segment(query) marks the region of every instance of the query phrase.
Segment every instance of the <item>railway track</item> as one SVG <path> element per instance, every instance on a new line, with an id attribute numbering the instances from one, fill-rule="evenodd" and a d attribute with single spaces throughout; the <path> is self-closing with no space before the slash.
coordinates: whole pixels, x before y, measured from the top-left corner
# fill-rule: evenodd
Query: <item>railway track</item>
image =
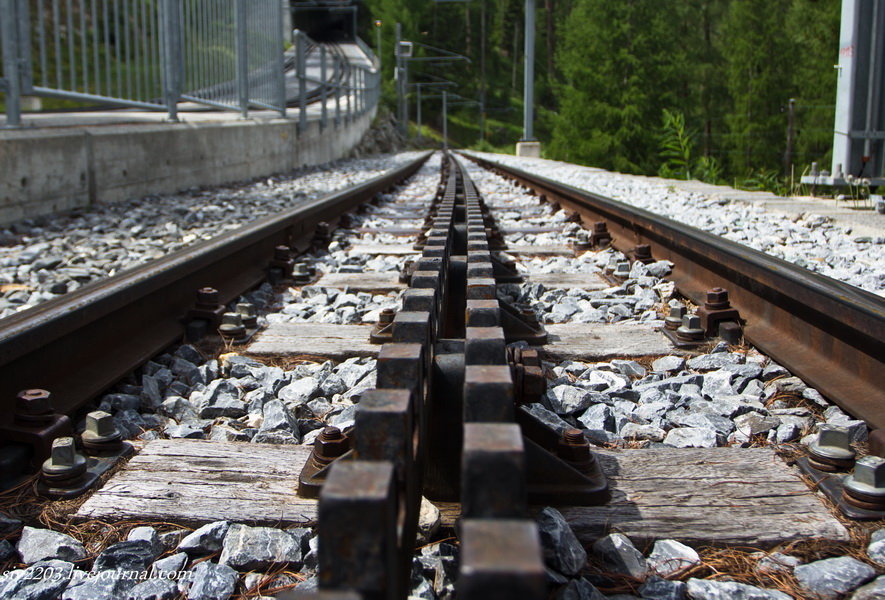
<path id="1" fill-rule="evenodd" d="M 651 541 L 659 533 L 635 525 L 643 520 L 643 494 L 654 496 L 654 489 L 631 495 L 628 479 L 648 477 L 679 488 L 703 524 L 708 507 L 693 507 L 691 473 L 695 465 L 702 471 L 712 455 L 691 454 L 676 479 L 649 460 L 655 450 L 624 450 L 620 456 L 590 445 L 590 423 L 542 407 L 552 389 L 574 380 L 562 363 L 553 369 L 554 341 L 562 333 L 543 323 L 535 309 L 508 301 L 508 293 L 532 280 L 501 253 L 509 250 L 496 208 L 489 207 L 467 174 L 466 167 L 447 155 L 434 199 L 422 215 L 413 204 L 398 218 L 425 219 L 402 281 L 399 310 L 386 312 L 370 334 L 378 346 L 375 385 L 358 395 L 351 427 L 313 429 L 316 441 L 310 456 L 287 466 L 286 480 L 299 479 L 296 516 L 288 515 L 284 498 L 271 519 L 242 519 L 260 524 L 316 525 L 318 546 L 312 546 L 320 590 L 303 597 L 319 598 L 406 598 L 414 586 L 416 547 L 424 503 L 428 497 L 443 513 L 443 529 L 458 539 L 456 584 L 433 593 L 457 598 L 548 598 L 552 585 L 590 593 L 580 576 L 585 564 L 568 574 L 556 556 L 568 544 L 588 545 L 622 517 L 626 505 L 632 521 L 624 520 L 620 527 Z M 212 240 L 6 320 L 0 333 L 4 398 L 35 384 L 53 389 L 57 411 L 73 414 L 133 368 L 185 336 L 214 330 L 226 304 L 267 276 L 268 266 L 297 285 L 323 285 L 306 271 L 292 273 L 291 251 L 330 242 L 328 234 L 343 214 L 415 172 L 428 156 L 375 180 L 239 230 L 224 240 Z M 884 320 L 882 300 L 659 217 L 482 160 L 484 166 L 527 185 L 548 201 L 578 213 L 592 233 L 574 238 L 578 253 L 612 247 L 640 262 L 670 259 L 678 292 L 700 307 L 700 327 L 684 310 L 674 312 L 683 328 L 670 336 L 687 357 L 709 350 L 717 335 L 736 344 L 744 337 L 877 428 L 885 416 L 882 406 Z M 796 479 L 768 487 L 774 471 L 717 475 L 716 489 L 702 498 L 724 511 L 755 487 L 760 495 L 784 496 L 787 509 L 810 508 L 802 534 L 818 529 L 822 537 L 844 541 L 847 536 Z M 87 345 L 94 368 L 45 370 Z M 21 439 L 48 457 L 56 429 Z M 862 510 L 853 516 L 881 516 L 879 498 L 861 497 Z M 746 460 L 727 453 L 726 463 L 748 463 L 770 456 L 748 448 Z M 606 563 L 613 551 L 596 550 L 604 567 L 601 586 L 617 565 Z M 605 274 L 603 284 L 618 287 L 629 275 L 619 270 Z M 841 495 L 843 482 L 814 469 Z M 211 323 L 189 327 L 181 321 L 182 314 Z M 261 343 L 261 334 L 239 351 L 248 355 Z M 363 234 L 381 240 L 389 233 L 364 227 Z M 335 329 L 353 353 L 360 344 Z M 89 500 L 77 515 L 95 518 Z M 810 503 L 789 505 L 791 496 L 805 495 Z M 716 531 L 685 539 L 715 540 Z M 388 289 L 389 283 L 365 284 L 368 290 Z M 720 533 L 729 545 L 741 534 Z M 5 424 L 7 433 L 21 428 L 22 422 Z M 538 506 L 556 505 L 535 519 Z M 235 498 L 223 510 L 241 510 Z M 140 507 L 119 506 L 119 515 Z M 639 464 L 646 472 L 624 473 Z M 647 348 L 648 356 L 670 353 Z M 138 481 L 137 464 L 128 482 Z M 542 248 L 522 250 L 529 257 Z M 197 291 L 210 284 L 216 292 Z M 795 346 L 812 340 L 813 348 Z"/>

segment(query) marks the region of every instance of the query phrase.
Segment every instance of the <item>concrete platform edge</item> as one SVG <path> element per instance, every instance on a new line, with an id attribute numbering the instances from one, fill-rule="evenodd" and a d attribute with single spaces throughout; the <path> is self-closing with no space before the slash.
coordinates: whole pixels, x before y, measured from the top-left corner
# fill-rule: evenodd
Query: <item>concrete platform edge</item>
<path id="1" fill-rule="evenodd" d="M 96 203 L 109 203 L 153 194 L 172 193 L 196 186 L 217 185 L 290 171 L 296 168 L 321 164 L 342 158 L 358 143 L 371 124 L 375 114 L 374 109 L 347 124 L 320 130 L 319 121 L 309 122 L 305 131 L 299 134 L 297 120 L 243 121 L 216 123 L 173 123 L 153 125 L 124 125 L 41 131 L 7 132 L 0 140 L 0 224 L 66 211 Z"/>

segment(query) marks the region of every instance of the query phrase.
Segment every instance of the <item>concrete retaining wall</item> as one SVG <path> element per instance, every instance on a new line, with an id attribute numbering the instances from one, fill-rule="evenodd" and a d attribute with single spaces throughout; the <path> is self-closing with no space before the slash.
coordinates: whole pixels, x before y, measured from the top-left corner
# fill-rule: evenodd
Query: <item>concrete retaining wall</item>
<path id="1" fill-rule="evenodd" d="M 354 147 L 369 128 L 374 117 L 372 110 L 350 123 L 320 131 L 319 121 L 309 122 L 305 132 L 299 134 L 296 120 L 246 121 L 93 127 L 28 131 L 11 131 L 0 133 L 0 224 L 73 209 L 99 202 L 112 202 L 153 194 L 174 192 L 195 186 L 216 185 L 288 171 L 299 167 L 321 164 L 343 157 Z"/>

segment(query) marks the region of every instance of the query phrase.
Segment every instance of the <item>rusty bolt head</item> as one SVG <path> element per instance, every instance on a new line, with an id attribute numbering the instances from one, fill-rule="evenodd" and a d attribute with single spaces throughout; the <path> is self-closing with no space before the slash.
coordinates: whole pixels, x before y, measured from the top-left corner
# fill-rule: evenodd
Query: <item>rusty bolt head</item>
<path id="1" fill-rule="evenodd" d="M 720 287 L 716 287 L 707 291 L 706 296 L 706 304 L 711 305 L 727 305 L 729 302 L 728 291 Z"/>
<path id="2" fill-rule="evenodd" d="M 49 391 L 40 389 L 28 389 L 19 392 L 16 397 L 16 412 L 25 415 L 42 415 L 49 414 L 54 412 L 51 402 L 51 395 Z"/>
<path id="3" fill-rule="evenodd" d="M 866 456 L 857 460 L 853 474 L 845 479 L 844 485 L 847 490 L 856 492 L 867 495 L 880 496 L 885 496 L 885 458 L 874 456 Z"/>
<path id="4" fill-rule="evenodd" d="M 603 221 L 594 222 L 593 227 L 593 231 L 596 233 L 602 233 L 607 232 L 607 223 Z"/>
<path id="5" fill-rule="evenodd" d="M 119 433 L 111 415 L 103 411 L 93 411 L 88 414 L 86 420 L 86 431 L 97 437 L 111 437 Z"/>
<path id="6" fill-rule="evenodd" d="M 291 258 L 290 253 L 290 247 L 285 245 L 279 245 L 274 248 L 274 259 L 278 261 L 287 261 Z"/>
<path id="7" fill-rule="evenodd" d="M 394 319 L 395 315 L 395 311 L 390 308 L 385 308 L 380 312 L 379 317 L 379 322 L 385 324 L 392 323 Z"/>
<path id="8" fill-rule="evenodd" d="M 201 306 L 209 306 L 213 307 L 219 305 L 219 293 L 217 289 L 210 287 L 204 287 L 197 290 L 197 304 Z"/>
<path id="9" fill-rule="evenodd" d="M 315 454 L 320 458 L 331 459 L 339 457 L 349 450 L 349 439 L 336 427 L 325 427 L 315 441 Z"/>
<path id="10" fill-rule="evenodd" d="M 581 429 L 571 428 L 569 429 L 565 429 L 562 434 L 563 440 L 567 445 L 577 445 L 581 446 L 589 444 Z"/>
<path id="11" fill-rule="evenodd" d="M 646 259 L 652 257 L 650 246 L 646 244 L 640 244 L 635 246 L 634 251 L 634 256 L 638 259 Z"/>

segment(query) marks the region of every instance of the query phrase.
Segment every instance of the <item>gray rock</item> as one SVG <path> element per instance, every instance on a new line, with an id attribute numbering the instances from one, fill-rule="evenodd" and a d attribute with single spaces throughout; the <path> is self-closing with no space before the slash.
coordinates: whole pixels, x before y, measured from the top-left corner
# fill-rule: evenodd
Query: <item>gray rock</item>
<path id="1" fill-rule="evenodd" d="M 148 542 L 155 558 L 163 552 L 164 548 L 157 532 L 153 527 L 147 526 L 140 526 L 132 529 L 127 536 L 127 541 L 135 541 L 140 540 Z"/>
<path id="2" fill-rule="evenodd" d="M 599 557 L 605 569 L 610 572 L 629 576 L 641 580 L 645 579 L 648 571 L 648 564 L 643 556 L 626 536 L 616 533 L 604 537 L 596 541 L 593 545 L 593 553 Z"/>
<path id="3" fill-rule="evenodd" d="M 762 434 L 766 434 L 770 430 L 776 428 L 780 425 L 781 421 L 778 417 L 769 416 L 765 417 L 755 412 L 751 412 L 739 416 L 734 419 L 734 423 L 736 431 L 746 436 L 751 437 Z"/>
<path id="4" fill-rule="evenodd" d="M 345 406 L 343 410 L 329 417 L 328 422 L 329 425 L 337 427 L 342 430 L 354 424 L 355 421 L 356 405 Z"/>
<path id="5" fill-rule="evenodd" d="M 279 566 L 292 565 L 296 568 L 300 565 L 302 556 L 300 542 L 288 533 L 284 531 L 268 527 L 250 527 L 243 525 L 233 524 L 229 529 L 224 539 L 223 550 L 218 562 L 241 571 L 266 569 Z"/>
<path id="6" fill-rule="evenodd" d="M 660 575 L 665 577 L 684 569 L 701 563 L 699 555 L 694 549 L 675 540 L 667 539 L 656 541 L 647 560 L 650 569 Z"/>
<path id="7" fill-rule="evenodd" d="M 770 361 L 763 369 L 761 378 L 766 382 L 779 377 L 789 377 L 790 375 L 789 371 L 785 368 L 778 364 Z"/>
<path id="8" fill-rule="evenodd" d="M 652 364 L 652 370 L 656 372 L 673 372 L 682 370 L 685 366 L 685 361 L 683 358 L 676 356 L 666 356 L 655 360 Z"/>
<path id="9" fill-rule="evenodd" d="M 686 583 L 679 581 L 670 581 L 657 576 L 651 576 L 639 589 L 640 594 L 643 599 L 654 600 L 684 600 L 686 597 Z"/>
<path id="10" fill-rule="evenodd" d="M 857 589 L 850 598 L 850 600 L 882 600 L 885 596 L 885 575 L 881 575 L 871 582 Z"/>
<path id="11" fill-rule="evenodd" d="M 653 425 L 644 425 L 628 422 L 618 431 L 619 435 L 625 439 L 642 441 L 643 440 L 655 442 L 661 442 L 665 439 L 666 432 L 662 429 Z"/>
<path id="12" fill-rule="evenodd" d="M 721 369 L 727 365 L 738 364 L 742 362 L 744 357 L 740 355 L 727 352 L 714 353 L 702 355 L 689 359 L 687 364 L 690 369 L 701 371 L 709 371 Z"/>
<path id="13" fill-rule="evenodd" d="M 179 528 L 168 531 L 159 534 L 159 539 L 163 547 L 164 551 L 171 551 L 177 548 L 179 543 L 188 535 L 192 532 L 189 529 Z"/>
<path id="14" fill-rule="evenodd" d="M 789 572 L 802 563 L 802 561 L 796 557 L 777 552 L 765 555 L 757 561 L 756 571 L 760 573 L 767 574 L 781 572 Z"/>
<path id="15" fill-rule="evenodd" d="M 302 441 L 297 437 L 295 433 L 288 431 L 265 431 L 259 430 L 251 439 L 251 443 L 260 443 L 280 445 L 288 444 L 289 445 L 299 444 Z"/>
<path id="16" fill-rule="evenodd" d="M 577 420 L 587 429 L 614 432 L 617 430 L 615 423 L 615 419 L 614 414 L 610 407 L 604 404 L 595 404 L 587 409 Z"/>
<path id="17" fill-rule="evenodd" d="M 587 561 L 587 553 L 576 537 L 565 519 L 555 508 L 546 507 L 538 514 L 537 519 L 545 563 L 555 570 L 569 576 L 574 576 L 580 573 Z"/>
<path id="18" fill-rule="evenodd" d="M 80 542 L 68 535 L 46 529 L 40 529 L 27 526 L 23 528 L 21 537 L 17 545 L 17 550 L 23 563 L 29 565 L 42 561 L 54 559 L 71 562 L 75 562 L 85 559 L 87 555 L 86 550 Z"/>
<path id="19" fill-rule="evenodd" d="M 151 578 L 140 583 L 129 590 L 126 596 L 127 600 L 175 600 L 179 595 L 178 585 L 169 579 Z"/>
<path id="20" fill-rule="evenodd" d="M 0 564 L 4 563 L 11 558 L 16 555 L 16 550 L 14 546 L 7 540 L 3 539 L 4 540 L 0 540 Z"/>
<path id="21" fill-rule="evenodd" d="M 705 373 L 702 388 L 702 392 L 705 397 L 711 400 L 721 397 L 733 395 L 735 391 L 732 385 L 735 376 L 733 373 L 723 370 L 717 370 Z"/>
<path id="22" fill-rule="evenodd" d="M 230 379 L 216 379 L 208 384 L 204 394 L 204 400 L 209 405 L 213 405 L 217 403 L 221 400 L 240 400 L 242 394 L 240 389 Z"/>
<path id="23" fill-rule="evenodd" d="M 277 397 L 289 406 L 297 406 L 305 403 L 321 394 L 320 382 L 315 377 L 303 377 L 292 382 L 279 390 Z"/>
<path id="24" fill-rule="evenodd" d="M 531 415 L 548 427 L 560 434 L 567 429 L 573 428 L 573 426 L 539 403 L 533 403 L 520 406 L 519 409 Z"/>
<path id="25" fill-rule="evenodd" d="M 592 394 L 586 390 L 572 385 L 558 385 L 546 391 L 545 400 L 545 404 L 554 412 L 561 415 L 567 415 L 582 411 L 589 407 L 592 402 Z"/>
<path id="26" fill-rule="evenodd" d="M 792 600 L 790 596 L 782 592 L 775 590 L 764 589 L 736 582 L 724 581 L 704 580 L 692 578 L 687 583 L 688 596 L 693 600 Z"/>
<path id="27" fill-rule="evenodd" d="M 687 448 L 691 447 L 702 448 L 710 448 L 718 446 L 718 436 L 716 431 L 712 429 L 690 427 L 671 429 L 665 438 L 663 443 L 678 448 Z"/>
<path id="28" fill-rule="evenodd" d="M 226 395 L 221 395 L 212 403 L 204 406 L 200 409 L 199 416 L 204 419 L 215 419 L 221 417 L 239 418 L 247 414 L 247 406 L 244 402 L 237 398 Z"/>
<path id="29" fill-rule="evenodd" d="M 265 432 L 272 431 L 282 431 L 291 433 L 297 435 L 298 430 L 296 420 L 286 406 L 280 400 L 271 400 L 264 405 L 263 410 L 264 419 L 262 424 L 260 430 Z"/>
<path id="30" fill-rule="evenodd" d="M 424 497 L 422 497 L 420 506 L 418 526 L 417 545 L 423 545 L 429 543 L 439 528 L 441 523 L 441 515 L 439 510 L 434 504 Z"/>
<path id="31" fill-rule="evenodd" d="M 631 360 L 616 360 L 611 361 L 612 366 L 620 373 L 629 377 L 645 377 L 648 371 L 642 365 L 635 361 Z"/>
<path id="32" fill-rule="evenodd" d="M 69 585 L 61 596 L 61 600 L 101 600 L 110 599 L 114 600 L 125 596 L 127 591 L 139 583 L 139 579 L 134 578 L 132 573 L 124 571 L 112 570 L 105 570 L 93 574 Z"/>
<path id="33" fill-rule="evenodd" d="M 835 600 L 846 593 L 873 579 L 876 575 L 876 571 L 868 565 L 851 557 L 844 556 L 816 561 L 794 568 L 794 574 L 801 587 L 812 594 L 816 594 L 824 600 Z"/>
<path id="34" fill-rule="evenodd" d="M 336 367 L 335 371 L 337 375 L 341 377 L 347 387 L 352 389 L 362 379 L 376 368 L 376 364 L 374 360 L 369 361 L 365 363 L 361 363 L 359 358 L 351 358 Z"/>
<path id="35" fill-rule="evenodd" d="M 175 575 L 183 570 L 189 559 L 188 554 L 184 552 L 180 552 L 155 561 L 151 567 L 151 576 L 169 579 L 176 579 Z"/>
<path id="36" fill-rule="evenodd" d="M 180 422 L 185 421 L 193 421 L 198 419 L 198 412 L 195 406 L 191 402 L 184 398 L 179 396 L 172 396 L 162 401 L 158 409 L 158 413 L 174 419 Z"/>
<path id="37" fill-rule="evenodd" d="M 348 386 L 341 376 L 333 372 L 327 375 L 323 380 L 320 386 L 321 395 L 330 398 L 337 394 L 342 394 L 348 390 L 352 386 Z"/>
<path id="38" fill-rule="evenodd" d="M 96 558 L 93 565 L 92 572 L 97 573 L 104 571 L 125 571 L 136 572 L 147 571 L 156 556 L 151 542 L 144 540 L 122 541 L 104 549 Z"/>
<path id="39" fill-rule="evenodd" d="M 210 554 L 218 551 L 222 549 L 224 538 L 230 526 L 230 521 L 217 521 L 202 526 L 183 538 L 178 545 L 178 549 L 189 554 L 201 555 Z"/>
<path id="40" fill-rule="evenodd" d="M 200 428 L 190 424 L 182 424 L 180 425 L 169 425 L 164 428 L 164 434 L 171 439 L 205 439 L 205 432 Z"/>
<path id="41" fill-rule="evenodd" d="M 204 561 L 198 564 L 191 570 L 192 574 L 191 581 L 188 591 L 188 600 L 226 600 L 233 594 L 238 578 L 237 572 L 228 566 L 216 564 L 208 561 Z"/>
<path id="42" fill-rule="evenodd" d="M 73 563 L 60 560 L 48 560 L 37 562 L 26 569 L 13 571 L 5 574 L 0 580 L 0 598 L 15 600 L 55 600 L 69 584 L 74 568 Z"/>
<path id="43" fill-rule="evenodd" d="M 570 580 L 570 581 L 558 590 L 555 596 L 555 600 L 606 600 L 606 596 L 602 594 L 599 590 L 584 578 Z"/>
<path id="44" fill-rule="evenodd" d="M 881 566 L 885 567 L 885 528 L 880 528 L 871 535 L 871 541 L 867 548 L 867 555 L 872 561 Z"/>
<path id="45" fill-rule="evenodd" d="M 245 431 L 236 429 L 226 424 L 214 424 L 211 429 L 209 439 L 214 441 L 237 442 L 250 442 L 254 436 L 250 435 L 250 431 L 254 434 L 255 430 L 253 429 Z"/>
<path id="46" fill-rule="evenodd" d="M 9 516 L 0 512 L 0 535 L 7 535 L 15 533 L 22 529 L 23 524 L 21 520 L 9 517 Z"/>

